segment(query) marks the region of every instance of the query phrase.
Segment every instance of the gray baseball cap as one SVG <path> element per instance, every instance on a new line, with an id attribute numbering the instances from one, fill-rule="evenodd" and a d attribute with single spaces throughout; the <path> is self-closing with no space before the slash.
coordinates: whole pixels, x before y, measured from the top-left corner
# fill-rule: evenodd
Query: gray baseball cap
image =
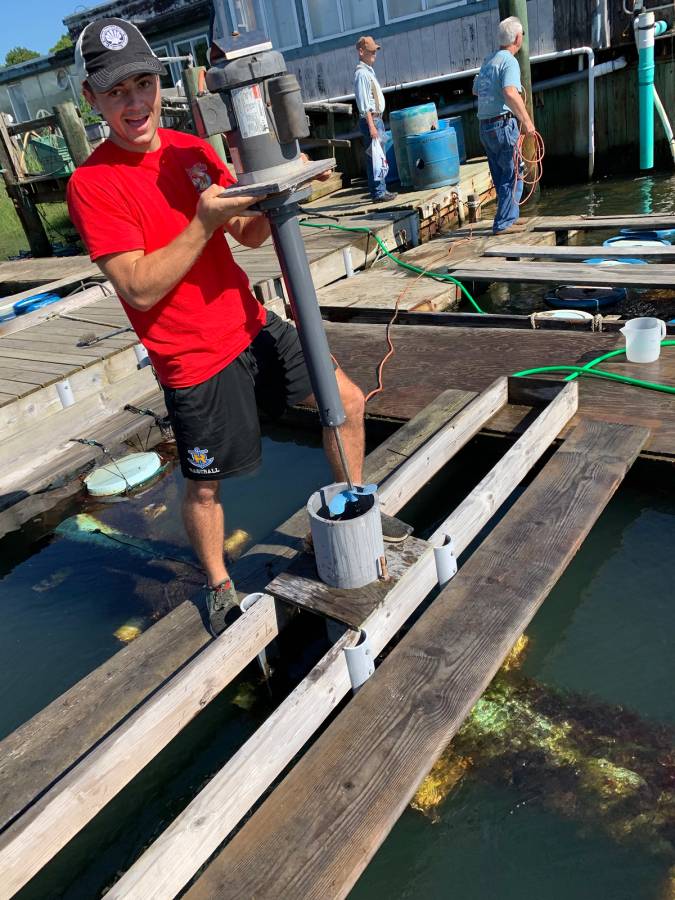
<path id="1" fill-rule="evenodd" d="M 101 18 L 87 25 L 80 34 L 75 49 L 75 63 L 94 91 L 106 92 L 125 79 L 138 74 L 166 74 L 166 70 L 136 26 L 120 18 Z"/>

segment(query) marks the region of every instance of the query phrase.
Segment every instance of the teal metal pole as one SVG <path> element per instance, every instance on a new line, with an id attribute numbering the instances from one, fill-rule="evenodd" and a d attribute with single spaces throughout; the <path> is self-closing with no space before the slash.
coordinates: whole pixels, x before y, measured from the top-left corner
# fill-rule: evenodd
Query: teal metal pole
<path id="1" fill-rule="evenodd" d="M 655 37 L 665 31 L 667 26 L 664 21 L 655 22 L 654 12 L 642 12 L 635 21 L 636 39 L 639 55 L 638 74 L 639 98 L 640 170 L 647 170 L 652 169 L 654 164 L 654 76 L 655 70 L 654 53 Z"/>
<path id="2" fill-rule="evenodd" d="M 654 164 L 654 98 L 653 94 L 654 78 L 654 45 L 655 39 L 654 12 L 645 12 L 638 15 L 636 27 L 636 36 L 639 54 L 638 75 L 639 97 L 639 108 L 640 170 L 646 170 L 652 169 Z"/>

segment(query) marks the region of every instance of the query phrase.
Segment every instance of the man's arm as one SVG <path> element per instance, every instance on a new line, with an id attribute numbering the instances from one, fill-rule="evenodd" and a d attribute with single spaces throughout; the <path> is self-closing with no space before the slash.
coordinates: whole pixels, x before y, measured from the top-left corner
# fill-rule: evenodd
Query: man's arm
<path id="1" fill-rule="evenodd" d="M 225 229 L 236 241 L 244 246 L 254 249 L 261 246 L 271 235 L 268 217 L 260 213 L 256 213 L 249 216 L 236 216 L 230 219 L 226 224 Z"/>
<path id="2" fill-rule="evenodd" d="M 516 87 L 512 86 L 508 86 L 503 89 L 504 102 L 518 119 L 522 125 L 525 133 L 529 135 L 534 133 L 535 129 L 526 107 Z"/>
<path id="3" fill-rule="evenodd" d="M 235 198 L 221 198 L 222 187 L 214 184 L 201 194 L 195 215 L 183 232 L 165 247 L 148 254 L 141 250 L 128 251 L 100 257 L 95 261 L 114 287 L 130 306 L 140 310 L 149 310 L 176 286 L 192 267 L 215 231 L 225 226 L 243 210 L 261 198 L 250 196 L 242 196 Z"/>

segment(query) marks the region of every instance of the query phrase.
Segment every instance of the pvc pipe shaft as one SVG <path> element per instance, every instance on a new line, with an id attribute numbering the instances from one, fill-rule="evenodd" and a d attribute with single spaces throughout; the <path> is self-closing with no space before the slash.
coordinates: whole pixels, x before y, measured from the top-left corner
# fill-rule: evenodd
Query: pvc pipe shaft
<path id="1" fill-rule="evenodd" d="M 274 245 L 278 256 L 294 319 L 296 324 L 320 418 L 323 426 L 335 428 L 343 423 L 346 417 L 339 392 L 333 363 L 326 336 L 306 253 L 297 218 L 298 207 L 295 202 L 286 206 L 273 209 L 268 212 Z"/>

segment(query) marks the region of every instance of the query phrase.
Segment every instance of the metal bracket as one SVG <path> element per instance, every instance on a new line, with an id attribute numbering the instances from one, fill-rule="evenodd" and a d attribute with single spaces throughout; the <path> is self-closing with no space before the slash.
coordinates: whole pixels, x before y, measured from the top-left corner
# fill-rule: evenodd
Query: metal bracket
<path id="1" fill-rule="evenodd" d="M 361 686 L 371 677 L 375 670 L 373 653 L 367 633 L 362 629 L 358 641 L 354 646 L 345 648 L 344 652 L 353 693 L 356 693 Z"/>
<path id="2" fill-rule="evenodd" d="M 458 570 L 457 560 L 454 551 L 454 547 L 451 536 L 445 535 L 442 546 L 434 548 L 434 554 L 439 585 L 442 589 L 454 576 Z"/>

